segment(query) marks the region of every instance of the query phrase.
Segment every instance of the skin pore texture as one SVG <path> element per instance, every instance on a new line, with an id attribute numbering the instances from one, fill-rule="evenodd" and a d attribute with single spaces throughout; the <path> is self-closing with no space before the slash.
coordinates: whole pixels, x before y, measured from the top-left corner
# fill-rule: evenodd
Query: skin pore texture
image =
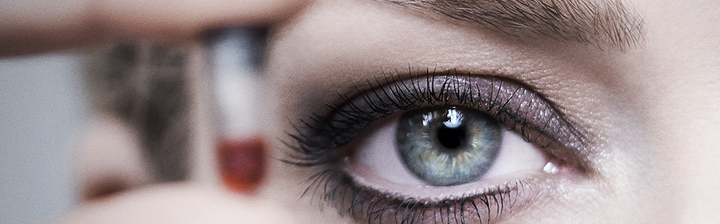
<path id="1" fill-rule="evenodd" d="M 720 2 L 710 1 L 630 0 L 623 2 L 644 25 L 633 44 L 618 46 L 605 41 L 589 43 L 535 34 L 505 33 L 471 21 L 454 19 L 423 8 L 372 0 L 316 0 L 289 19 L 272 28 L 263 86 L 266 102 L 258 118 L 262 121 L 270 158 L 265 182 L 250 196 L 238 196 L 194 186 L 163 185 L 142 189 L 84 204 L 62 221 L 69 223 L 95 223 L 119 217 L 140 217 L 126 220 L 133 223 L 165 220 L 193 222 L 193 219 L 160 219 L 190 214 L 219 216 L 217 222 L 240 223 L 250 217 L 269 223 L 367 223 L 367 217 L 355 216 L 342 211 L 349 206 L 342 196 L 323 198 L 323 191 L 312 188 L 313 175 L 329 168 L 337 169 L 341 160 L 308 167 L 297 166 L 281 160 L 292 160 L 298 142 L 287 134 L 299 134 L 296 127 L 314 116 L 324 117 L 332 113 L 331 105 L 344 105 L 348 98 L 360 96 L 381 85 L 375 80 L 400 79 L 451 72 L 466 76 L 490 76 L 512 81 L 539 94 L 583 136 L 584 142 L 571 149 L 573 153 L 559 155 L 552 150 L 539 149 L 546 157 L 559 160 L 560 173 L 499 177 L 502 183 L 528 179 L 525 184 L 529 190 L 510 195 L 516 204 L 504 206 L 501 215 L 491 213 L 492 223 L 712 223 L 720 219 L 720 196 L 718 175 L 720 154 L 720 114 L 720 29 Z M 486 215 L 479 219 L 468 218 L 468 223 L 487 223 Z M 190 203 L 208 205 L 194 211 Z M 139 212 L 143 207 L 157 212 L 150 214 Z M 156 219 L 144 219 L 136 214 L 151 216 Z M 353 154 L 340 151 L 333 156 Z M 390 215 L 384 221 L 394 223 Z M 347 183 L 337 180 L 331 184 Z"/>

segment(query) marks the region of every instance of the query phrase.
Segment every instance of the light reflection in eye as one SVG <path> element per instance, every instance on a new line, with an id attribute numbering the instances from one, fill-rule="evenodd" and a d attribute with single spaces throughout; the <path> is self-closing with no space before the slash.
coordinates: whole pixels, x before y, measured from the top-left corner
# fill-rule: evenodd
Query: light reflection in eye
<path id="1" fill-rule="evenodd" d="M 448 120 L 443 122 L 444 125 L 449 128 L 458 128 L 462 124 L 461 121 L 463 120 L 463 116 L 456 110 L 448 110 L 448 112 L 447 116 Z"/>

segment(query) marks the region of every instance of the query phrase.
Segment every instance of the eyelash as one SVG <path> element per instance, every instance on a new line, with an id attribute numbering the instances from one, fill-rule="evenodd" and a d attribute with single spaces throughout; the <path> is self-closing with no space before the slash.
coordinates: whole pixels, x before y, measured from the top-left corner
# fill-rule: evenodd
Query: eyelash
<path id="1" fill-rule="evenodd" d="M 489 188 L 473 196 L 431 201 L 380 192 L 354 183 L 353 178 L 339 168 L 351 150 L 342 150 L 365 129 L 373 123 L 399 111 L 404 111 L 427 106 L 444 106 L 455 105 L 477 109 L 491 115 L 507 128 L 520 134 L 525 141 L 532 142 L 543 148 L 554 145 L 549 152 L 562 161 L 581 157 L 567 148 L 579 149 L 586 144 L 584 136 L 546 99 L 528 87 L 510 80 L 494 77 L 459 73 L 455 71 L 438 72 L 427 70 L 423 72 L 410 72 L 406 75 L 386 74 L 373 80 L 367 80 L 363 88 L 355 85 L 356 97 L 338 94 L 343 103 L 327 105 L 331 112 L 327 117 L 314 114 L 307 120 L 300 120 L 300 126 L 294 125 L 296 134 L 287 134 L 293 139 L 295 144 L 283 142 L 295 152 L 290 154 L 291 159 L 283 162 L 303 167 L 325 167 L 325 169 L 309 178 L 310 185 L 302 195 L 317 194 L 327 203 L 357 219 L 366 219 L 367 223 L 374 221 L 381 223 L 384 215 L 392 213 L 398 223 L 424 222 L 428 211 L 433 220 L 442 222 L 454 220 L 460 223 L 465 223 L 466 210 L 473 209 L 480 221 L 491 221 L 493 206 L 495 211 L 495 217 L 500 216 L 505 206 L 513 204 L 519 189 L 530 188 L 530 180 L 515 181 Z M 487 212 L 484 219 L 480 214 L 481 210 Z M 587 164 L 580 161 L 578 165 Z M 583 166 L 578 170 L 586 170 Z"/>

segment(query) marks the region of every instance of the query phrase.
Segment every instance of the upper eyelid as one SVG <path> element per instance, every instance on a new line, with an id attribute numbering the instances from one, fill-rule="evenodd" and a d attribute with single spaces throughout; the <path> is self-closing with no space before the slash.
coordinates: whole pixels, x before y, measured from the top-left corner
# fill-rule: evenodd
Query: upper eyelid
<path id="1" fill-rule="evenodd" d="M 297 129 L 299 135 L 290 135 L 298 141 L 299 146 L 290 147 L 303 151 L 295 159 L 308 162 L 307 153 L 304 158 L 302 154 L 313 150 L 310 148 L 325 148 L 329 151 L 342 146 L 351 140 L 341 134 L 353 135 L 362 130 L 371 123 L 398 111 L 416 108 L 421 105 L 411 105 L 417 102 L 417 97 L 430 101 L 437 100 L 428 104 L 447 103 L 457 100 L 461 94 L 486 95 L 481 97 L 467 97 L 462 100 L 473 99 L 477 102 L 460 102 L 460 104 L 474 103 L 478 105 L 489 102 L 490 108 L 477 108 L 487 111 L 495 111 L 494 117 L 501 119 L 509 119 L 515 122 L 513 126 L 519 123 L 521 128 L 529 124 L 534 129 L 543 129 L 548 123 L 538 124 L 542 118 L 533 117 L 529 120 L 518 121 L 518 116 L 528 116 L 518 114 L 524 104 L 527 114 L 533 107 L 542 107 L 542 111 L 536 113 L 537 117 L 544 114 L 546 121 L 553 122 L 551 131 L 547 133 L 536 133 L 536 137 L 547 136 L 553 141 L 559 140 L 563 149 L 550 149 L 552 154 L 557 154 L 566 162 L 571 161 L 585 171 L 590 171 L 587 161 L 587 141 L 584 132 L 580 130 L 563 115 L 552 102 L 529 86 L 513 80 L 496 76 L 471 74 L 454 71 L 437 72 L 428 70 L 424 73 L 386 74 L 382 77 L 366 80 L 366 86 L 360 86 L 353 84 L 355 88 L 354 94 L 339 94 L 342 103 L 336 104 L 329 104 L 332 113 L 324 116 L 313 116 L 313 123 L 302 122 L 305 126 Z M 489 92 L 486 85 L 484 90 L 477 86 L 472 86 L 470 79 L 484 80 L 485 84 L 490 82 Z M 352 120 L 371 120 L 364 125 L 355 124 L 351 127 L 337 128 Z M 313 139 L 312 131 L 329 138 Z M 523 99 L 513 101 L 516 95 L 524 95 L 531 100 Z M 516 104 L 521 103 L 515 111 L 507 105 L 512 102 Z M 322 160 L 330 160 L 327 156 L 311 163 L 322 164 Z M 529 136 L 525 135 L 526 140 L 534 140 Z M 373 105 L 373 102 L 388 105 Z M 425 94 L 436 94 L 429 96 L 418 96 Z M 518 133 L 527 134 L 524 129 Z M 305 136 L 311 138 L 300 138 L 300 135 Z M 335 141 L 344 138 L 343 142 Z M 506 102 L 498 103 L 501 99 Z M 402 105 L 403 101 L 409 105 Z M 409 100 L 414 97 L 416 101 Z M 526 105 L 527 101 L 533 101 Z M 352 117 L 355 115 L 363 117 Z"/>
<path id="2" fill-rule="evenodd" d="M 465 82 L 471 77 L 491 80 L 491 88 L 484 100 L 481 96 L 478 102 L 468 102 L 472 104 L 480 104 L 486 101 L 499 102 L 502 95 L 498 92 L 504 90 L 510 92 L 501 104 L 490 103 L 488 108 L 483 108 L 489 111 L 494 110 L 496 116 L 508 108 L 509 103 L 523 93 L 533 95 L 534 98 L 539 98 L 540 105 L 547 106 L 553 119 L 566 125 L 573 126 L 565 117 L 566 116 L 556 109 L 557 106 L 537 92 L 531 87 L 518 83 L 506 78 L 492 76 L 465 74 L 460 73 L 456 71 L 451 72 L 433 72 L 433 74 L 424 74 L 428 83 L 437 82 L 439 77 L 444 77 L 444 81 L 440 88 L 442 92 L 438 92 L 437 96 L 434 95 L 429 97 L 438 102 L 427 102 L 432 104 L 442 101 L 450 102 L 454 100 L 478 100 L 471 97 L 470 98 L 462 97 L 459 95 L 473 94 L 472 90 L 477 87 Z M 387 80 L 387 75 L 384 79 L 388 82 L 374 87 L 369 87 L 369 91 L 375 93 L 375 97 L 379 97 L 376 93 L 381 91 L 384 96 L 397 98 L 398 97 L 405 97 L 405 93 L 411 91 L 417 91 L 423 88 L 408 87 L 407 82 L 409 81 L 412 86 L 416 86 L 415 80 L 422 80 L 423 77 L 419 75 L 408 79 L 397 79 Z M 586 144 L 584 134 L 576 130 L 568 130 L 578 137 L 582 144 Z M 347 99 L 360 98 L 367 102 L 368 93 L 362 93 L 352 97 L 343 97 Z M 439 86 L 427 84 L 430 92 L 436 92 L 435 88 Z M 480 94 L 479 90 L 475 89 L 475 94 Z M 414 98 L 419 94 L 415 94 L 410 97 Z M 445 99 L 441 99 L 443 96 L 451 98 Z M 459 85 L 466 85 L 462 89 Z M 391 90 L 392 94 L 389 94 L 387 90 Z M 404 91 L 398 88 L 404 87 Z M 342 108 L 342 105 L 334 108 Z M 408 108 L 396 108 L 402 110 Z M 443 91 L 454 91 L 449 93 Z M 519 95 L 518 91 L 523 91 Z M 572 147 L 581 147 L 576 145 Z M 345 103 L 348 105 L 353 103 Z"/>

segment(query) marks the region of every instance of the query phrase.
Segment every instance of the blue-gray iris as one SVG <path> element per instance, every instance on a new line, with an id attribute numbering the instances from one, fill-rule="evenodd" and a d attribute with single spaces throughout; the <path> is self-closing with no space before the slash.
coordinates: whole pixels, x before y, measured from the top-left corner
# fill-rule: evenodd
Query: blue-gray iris
<path id="1" fill-rule="evenodd" d="M 478 179 L 488 171 L 497 155 L 502 141 L 502 127 L 497 121 L 488 115 L 476 110 L 460 107 L 435 107 L 410 111 L 403 114 L 399 121 L 396 132 L 396 147 L 405 166 L 420 179 L 431 185 L 440 186 L 451 186 L 470 182 Z"/>

